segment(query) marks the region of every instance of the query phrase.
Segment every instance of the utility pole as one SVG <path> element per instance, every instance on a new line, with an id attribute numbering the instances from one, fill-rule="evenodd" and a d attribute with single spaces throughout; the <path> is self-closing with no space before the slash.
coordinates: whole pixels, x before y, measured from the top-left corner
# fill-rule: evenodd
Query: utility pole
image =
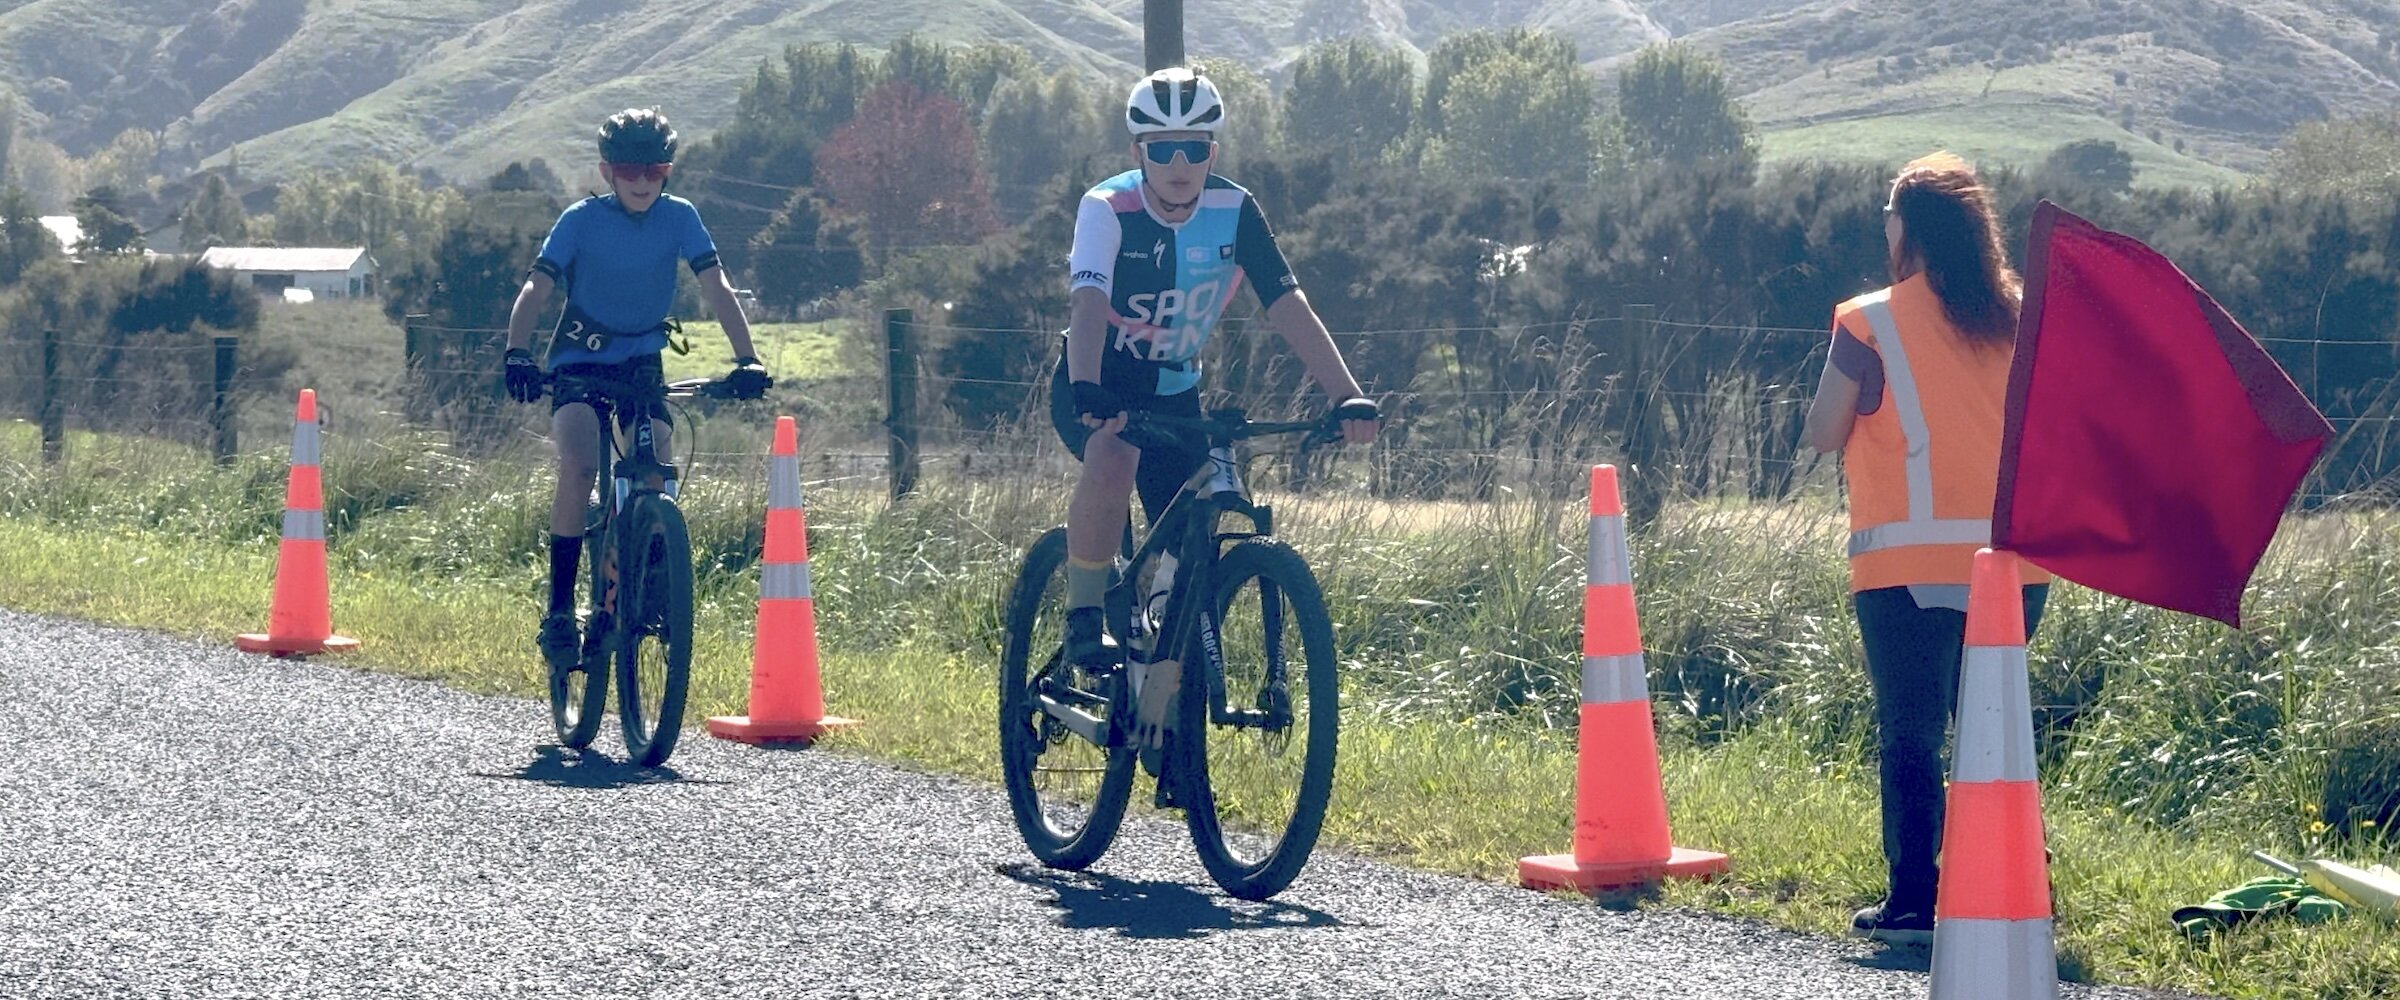
<path id="1" fill-rule="evenodd" d="M 1185 64 L 1183 0 L 1145 0 L 1144 42 L 1146 71 L 1152 72 Z"/>

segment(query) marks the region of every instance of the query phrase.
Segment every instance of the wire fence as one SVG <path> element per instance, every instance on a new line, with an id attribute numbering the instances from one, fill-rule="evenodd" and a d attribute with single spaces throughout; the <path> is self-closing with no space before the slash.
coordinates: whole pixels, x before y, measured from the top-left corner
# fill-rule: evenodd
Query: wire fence
<path id="1" fill-rule="evenodd" d="M 1385 405 L 1386 431 L 1372 447 L 1340 456 L 1284 457 L 1261 464 L 1272 479 L 1306 484 L 1333 475 L 1390 497 L 1479 500 L 1503 491 L 1567 497 L 1581 490 L 1589 465 L 1609 461 L 1630 467 L 1629 487 L 1653 503 L 1680 497 L 1774 501 L 1839 487 L 1839 462 L 1804 445 L 1800 433 L 1829 337 L 1824 329 L 1675 322 L 1638 308 L 1619 315 L 1538 323 L 1335 331 L 1359 376 Z M 903 492 L 921 476 L 1070 478 L 1074 461 L 1060 445 L 1048 413 L 1060 331 L 922 322 L 901 310 L 879 318 L 854 317 L 850 371 L 820 376 L 783 372 L 767 406 L 694 401 L 680 405 L 679 449 L 694 464 L 740 464 L 764 451 L 773 413 L 794 413 L 809 430 L 811 478 L 857 485 L 880 480 Z M 17 366 L 0 369 L 0 405 L 39 425 L 45 460 L 61 462 L 69 429 L 153 436 L 206 449 L 220 462 L 287 441 L 292 358 L 221 336 L 116 341 L 48 332 L 10 337 Z M 548 449 L 550 407 L 513 404 L 501 389 L 502 331 L 413 321 L 406 326 L 403 368 L 376 399 L 321 398 L 329 418 L 429 436 L 468 457 Z M 2400 470 L 2400 383 L 2385 376 L 2318 399 L 2338 433 L 2302 499 L 2305 506 L 2384 500 Z M 1231 320 L 1204 357 L 1210 402 L 1279 417 L 1321 410 L 1298 365 L 1255 321 Z M 2395 346 L 2384 341 L 2263 338 L 2306 390 L 2344 364 L 2388 366 Z"/>

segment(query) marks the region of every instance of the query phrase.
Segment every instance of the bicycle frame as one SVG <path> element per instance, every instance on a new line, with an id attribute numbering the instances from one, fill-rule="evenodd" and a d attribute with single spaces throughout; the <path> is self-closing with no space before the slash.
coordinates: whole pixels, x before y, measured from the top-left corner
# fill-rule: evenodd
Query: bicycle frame
<path id="1" fill-rule="evenodd" d="M 1156 425 L 1198 427 L 1208 434 L 1207 458 L 1182 487 L 1128 558 L 1128 570 L 1151 564 L 1158 556 L 1173 553 L 1178 560 L 1163 619 L 1145 656 L 1127 652 L 1127 674 L 1150 663 L 1173 661 L 1186 665 L 1185 683 L 1195 679 L 1189 667 L 1196 666 L 1208 700 L 1209 719 L 1213 724 L 1290 725 L 1288 705 L 1275 710 L 1234 712 L 1227 707 L 1221 642 L 1210 604 L 1218 558 L 1226 542 L 1273 534 L 1273 507 L 1253 502 L 1243 481 L 1238 441 L 1251 437 L 1305 431 L 1313 434 L 1304 447 L 1326 432 L 1322 423 L 1249 424 L 1238 410 L 1219 410 L 1203 423 L 1151 417 Z M 1131 705 L 1113 705 L 1104 719 L 1043 693 L 1038 698 L 1045 712 L 1095 745 L 1112 746 L 1121 741 Z M 1284 662 L 1280 646 L 1281 606 L 1272 590 L 1265 590 L 1262 610 L 1267 630 L 1266 685 L 1272 689 L 1283 685 Z M 1129 572 L 1111 588 L 1110 604 L 1123 600 L 1135 615 L 1145 610 L 1135 605 L 1146 596 L 1140 573 Z M 1238 514 L 1251 523 L 1248 531 L 1221 531 L 1226 514 Z M 1196 639 L 1201 656 L 1190 656 Z M 1121 685 L 1118 691 L 1130 699 L 1131 692 Z"/>

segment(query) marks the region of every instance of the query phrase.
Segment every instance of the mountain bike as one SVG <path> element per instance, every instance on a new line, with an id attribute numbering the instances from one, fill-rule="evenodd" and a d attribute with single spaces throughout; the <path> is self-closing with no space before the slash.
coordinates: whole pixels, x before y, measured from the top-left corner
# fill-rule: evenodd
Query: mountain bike
<path id="1" fill-rule="evenodd" d="M 605 713 L 611 671 L 616 677 L 617 711 L 630 763 L 657 767 L 671 755 L 679 739 L 689 682 L 692 637 L 694 573 L 687 528 L 677 503 L 678 469 L 659 460 L 651 419 L 626 419 L 625 410 L 601 393 L 588 398 L 605 433 L 596 482 L 608 486 L 605 502 L 594 502 L 584 535 L 591 597 L 581 656 L 572 668 L 550 671 L 548 682 L 553 724 L 560 744 L 582 750 L 595 738 Z M 665 399 L 736 398 L 729 382 L 704 378 L 668 382 Z M 555 376 L 545 385 L 558 392 Z"/>
<path id="2" fill-rule="evenodd" d="M 1263 900 L 1291 884 L 1312 851 L 1328 804 L 1338 741 L 1338 696 L 1332 628 L 1317 581 L 1300 555 L 1273 534 L 1273 510 L 1250 500 L 1235 447 L 1247 439 L 1298 434 L 1305 450 L 1338 439 L 1338 421 L 1252 422 L 1239 409 L 1220 409 L 1199 420 L 1132 413 L 1119 437 L 1138 446 L 1174 443 L 1209 456 L 1136 546 L 1130 523 L 1107 590 L 1105 610 L 1112 634 L 1123 637 L 1124 663 L 1092 668 L 1064 658 L 1066 533 L 1063 527 L 1050 528 L 1029 549 L 1008 599 L 1000 678 L 1000 752 L 1014 820 L 1029 849 L 1047 866 L 1078 871 L 1096 861 L 1114 838 L 1127 806 L 1137 760 L 1157 781 L 1157 804 L 1182 809 L 1198 855 L 1213 880 L 1234 897 Z M 1140 689 L 1153 668 L 1181 663 L 1181 682 L 1161 752 L 1137 749 L 1133 734 Z"/>

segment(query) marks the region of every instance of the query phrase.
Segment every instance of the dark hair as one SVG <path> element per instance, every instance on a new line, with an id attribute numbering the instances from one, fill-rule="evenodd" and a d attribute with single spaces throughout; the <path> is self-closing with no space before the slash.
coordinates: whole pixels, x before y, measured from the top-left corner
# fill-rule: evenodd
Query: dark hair
<path id="1" fill-rule="evenodd" d="M 1893 182 L 1889 210 L 1897 214 L 1903 227 L 1900 260 L 1921 260 L 1929 284 L 1951 324 L 1972 341 L 2005 341 L 2013 339 L 2017 326 L 2022 288 L 2020 278 L 2008 265 L 1997 216 L 1989 193 L 1968 163 L 1952 153 L 1939 152 L 1908 163 Z"/>
<path id="2" fill-rule="evenodd" d="M 600 127 L 598 137 L 599 151 L 604 162 L 638 164 L 672 162 L 678 146 L 677 135 L 665 116 L 651 109 L 627 109 L 611 116 Z"/>

